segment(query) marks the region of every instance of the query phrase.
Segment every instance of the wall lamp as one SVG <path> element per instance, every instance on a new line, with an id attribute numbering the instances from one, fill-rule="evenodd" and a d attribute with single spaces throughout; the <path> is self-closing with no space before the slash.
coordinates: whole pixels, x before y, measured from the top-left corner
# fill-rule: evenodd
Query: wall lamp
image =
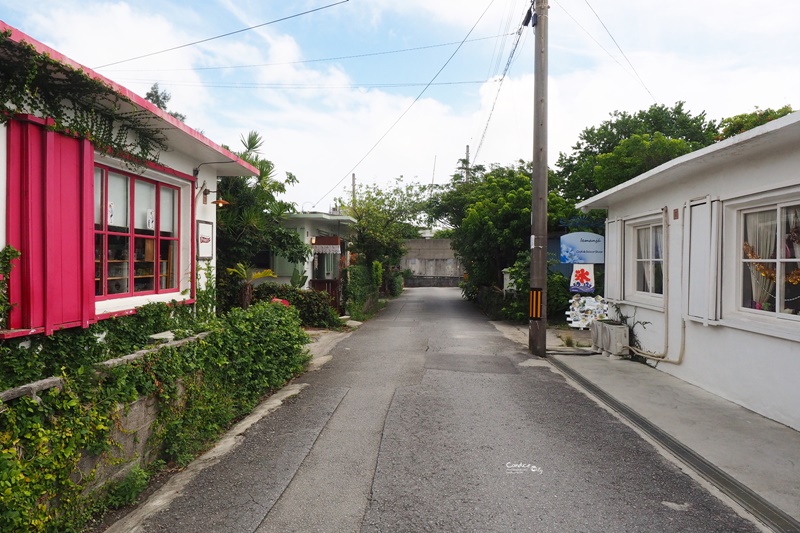
<path id="1" fill-rule="evenodd" d="M 222 197 L 218 195 L 216 200 L 210 202 L 218 207 L 221 207 L 225 205 L 229 205 L 230 203 L 222 198 Z M 209 194 L 214 193 L 219 193 L 215 190 L 210 190 L 204 187 L 203 194 L 203 204 L 208 204 L 208 198 Z"/>

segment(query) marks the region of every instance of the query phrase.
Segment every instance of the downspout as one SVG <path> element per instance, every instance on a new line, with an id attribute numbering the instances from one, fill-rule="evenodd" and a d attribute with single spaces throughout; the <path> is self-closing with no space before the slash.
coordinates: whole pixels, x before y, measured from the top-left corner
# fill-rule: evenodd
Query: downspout
<path id="1" fill-rule="evenodd" d="M 664 262 L 666 266 L 664 273 L 665 326 L 664 329 L 664 349 L 662 353 L 655 353 L 647 351 L 631 346 L 624 346 L 631 352 L 641 357 L 648 359 L 671 364 L 680 365 L 682 362 L 685 350 L 685 319 L 681 315 L 681 342 L 679 354 L 677 359 L 666 359 L 669 352 L 669 313 L 670 303 L 669 299 L 670 285 L 669 240 L 668 207 L 662 208 L 662 222 L 664 230 L 664 242 L 667 244 L 664 247 Z M 683 279 L 683 263 L 681 260 L 681 279 Z M 685 237 L 685 232 L 682 232 L 682 247 Z"/>

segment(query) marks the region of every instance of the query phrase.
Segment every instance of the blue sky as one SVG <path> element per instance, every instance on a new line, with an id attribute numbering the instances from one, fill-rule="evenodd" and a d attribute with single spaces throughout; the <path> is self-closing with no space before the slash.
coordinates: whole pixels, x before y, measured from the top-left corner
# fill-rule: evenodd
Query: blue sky
<path id="1" fill-rule="evenodd" d="M 345 3 L 268 26 L 165 53 L 96 70 L 143 96 L 154 81 L 173 95 L 169 107 L 187 115 L 187 122 L 216 142 L 238 149 L 240 135 L 256 129 L 265 139 L 263 155 L 275 162 L 279 176 L 291 171 L 301 181 L 286 194 L 301 209 L 327 210 L 337 196 L 344 196 L 353 170 L 359 182 L 385 184 L 401 176 L 407 181 L 445 183 L 469 146 L 479 164 L 509 164 L 532 157 L 533 34 L 527 28 L 486 130 L 501 74 L 528 2 L 524 0 L 351 0 Z M 656 102 L 671 105 L 681 99 L 692 113 L 706 112 L 711 119 L 787 104 L 799 109 L 800 65 L 798 61 L 800 4 L 797 0 L 764 0 L 757 5 L 741 0 L 718 0 L 657 2 L 637 0 L 550 0 L 549 163 L 553 167 L 559 152 L 569 152 L 583 128 L 600 123 L 614 110 L 635 112 Z M 91 68 L 234 31 L 331 4 L 337 0 L 196 0 L 190 1 L 0 0 L 0 19 Z M 469 37 L 435 82 L 409 110 L 413 101 L 457 48 L 473 27 Z M 357 59 L 319 60 L 368 54 Z M 364 158 L 385 133 L 386 137 Z"/>

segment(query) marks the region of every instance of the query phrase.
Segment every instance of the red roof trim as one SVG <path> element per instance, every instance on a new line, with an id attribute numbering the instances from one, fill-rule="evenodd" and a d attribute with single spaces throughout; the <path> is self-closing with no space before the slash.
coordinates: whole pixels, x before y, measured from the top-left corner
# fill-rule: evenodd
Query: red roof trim
<path id="1" fill-rule="evenodd" d="M 75 61 L 0 20 L 0 32 L 11 31 L 10 41 L 21 43 L 26 43 L 32 46 L 40 53 L 47 54 L 53 59 L 64 64 L 83 71 L 91 78 L 102 82 L 121 95 L 129 99 L 136 105 L 166 121 L 177 129 L 226 157 L 251 170 L 256 175 L 260 174 L 257 169 L 228 150 L 215 143 L 206 137 L 148 101 L 122 86 L 87 67 Z"/>

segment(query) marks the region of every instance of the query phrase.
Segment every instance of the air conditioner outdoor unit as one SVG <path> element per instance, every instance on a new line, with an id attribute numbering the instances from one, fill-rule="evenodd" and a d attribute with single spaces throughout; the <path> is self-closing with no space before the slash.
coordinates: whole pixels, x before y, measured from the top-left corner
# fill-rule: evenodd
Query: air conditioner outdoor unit
<path id="1" fill-rule="evenodd" d="M 627 355 L 628 351 L 627 347 L 629 342 L 629 330 L 627 325 L 618 322 L 604 321 L 598 321 L 600 325 L 600 342 L 599 346 L 605 355 L 610 356 L 616 356 Z"/>

